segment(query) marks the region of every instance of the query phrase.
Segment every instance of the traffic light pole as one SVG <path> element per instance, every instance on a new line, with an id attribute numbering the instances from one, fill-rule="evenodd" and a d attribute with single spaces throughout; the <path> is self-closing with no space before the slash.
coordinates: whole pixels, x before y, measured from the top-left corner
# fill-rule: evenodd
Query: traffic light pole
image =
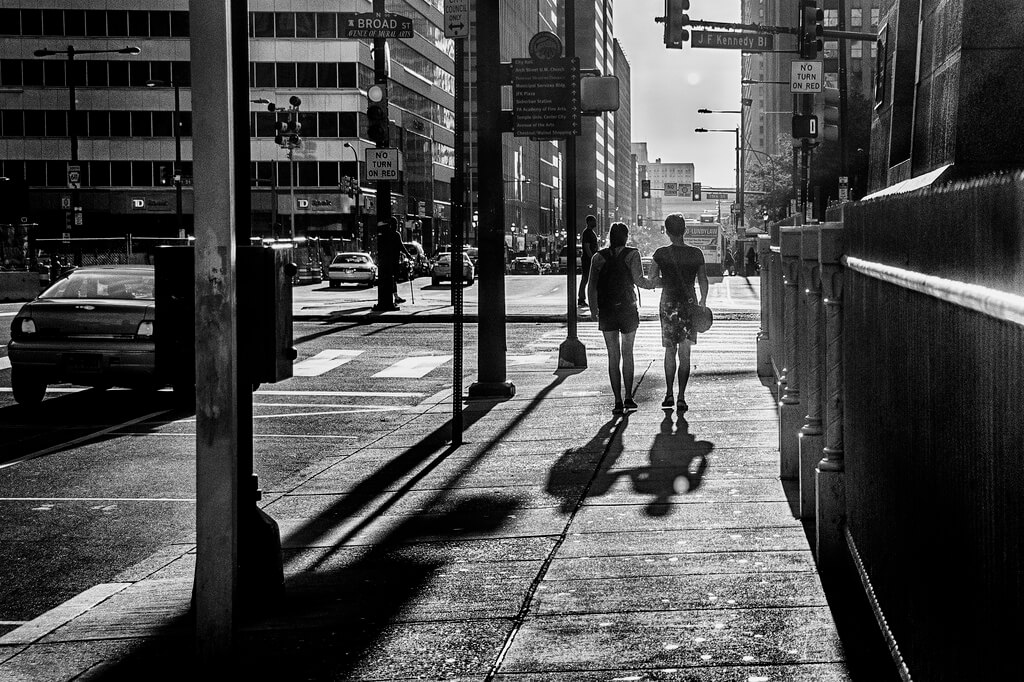
<path id="1" fill-rule="evenodd" d="M 377 291 L 377 302 L 372 309 L 379 312 L 399 310 L 395 300 L 395 261 L 397 256 L 392 245 L 391 224 L 391 182 L 387 180 L 376 180 L 376 234 L 379 276 Z M 374 69 L 374 82 L 386 91 L 388 79 L 386 55 L 386 38 L 373 38 Z M 376 148 L 388 148 L 390 140 L 390 123 L 386 98 L 384 104 L 384 133 L 376 139 Z M 387 10 L 385 0 L 373 0 L 372 8 L 374 13 L 384 14 Z"/>

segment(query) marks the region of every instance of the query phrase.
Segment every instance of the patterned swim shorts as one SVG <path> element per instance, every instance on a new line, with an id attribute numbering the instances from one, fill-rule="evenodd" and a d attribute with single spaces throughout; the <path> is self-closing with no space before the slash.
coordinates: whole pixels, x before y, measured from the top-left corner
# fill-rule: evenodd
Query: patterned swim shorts
<path id="1" fill-rule="evenodd" d="M 688 339 L 695 344 L 697 340 L 697 333 L 694 329 L 689 312 L 690 304 L 683 302 L 662 300 L 659 309 L 662 333 L 662 341 L 663 347 L 673 347 Z"/>

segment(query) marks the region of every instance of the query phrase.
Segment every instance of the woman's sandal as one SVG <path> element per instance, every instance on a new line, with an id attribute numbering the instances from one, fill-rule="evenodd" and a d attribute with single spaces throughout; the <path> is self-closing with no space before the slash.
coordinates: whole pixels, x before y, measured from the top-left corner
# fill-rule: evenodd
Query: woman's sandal
<path id="1" fill-rule="evenodd" d="M 673 394 L 667 394 L 662 403 L 661 407 L 665 409 L 672 409 L 674 404 L 674 398 Z"/>

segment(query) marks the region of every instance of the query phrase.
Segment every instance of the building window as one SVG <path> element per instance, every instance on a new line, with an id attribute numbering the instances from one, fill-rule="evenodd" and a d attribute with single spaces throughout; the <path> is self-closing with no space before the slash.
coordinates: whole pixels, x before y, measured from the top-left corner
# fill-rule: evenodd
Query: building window
<path id="1" fill-rule="evenodd" d="M 88 37 L 104 37 L 107 35 L 106 22 L 106 13 L 101 10 L 85 10 L 85 35 Z"/>
<path id="2" fill-rule="evenodd" d="M 296 71 L 294 63 L 276 63 L 276 87 L 283 88 L 292 88 L 296 87 Z"/>
<path id="3" fill-rule="evenodd" d="M 0 61 L 0 84 L 7 86 L 22 86 L 21 60 L 11 59 L 4 59 Z"/>
<path id="4" fill-rule="evenodd" d="M 851 23 L 850 21 L 851 28 L 861 28 L 863 25 L 863 13 L 862 9 L 858 8 L 852 8 L 851 11 Z"/>
<path id="5" fill-rule="evenodd" d="M 274 37 L 274 14 L 271 12 L 255 12 L 253 15 L 253 37 Z"/>
<path id="6" fill-rule="evenodd" d="M 318 38 L 337 38 L 337 15 L 333 13 L 316 13 L 316 34 Z"/>
<path id="7" fill-rule="evenodd" d="M 21 17 L 22 35 L 27 36 L 39 36 L 43 35 L 42 26 L 42 17 L 40 9 L 23 9 L 21 12 Z"/>
<path id="8" fill-rule="evenodd" d="M 280 12 L 274 14 L 275 20 L 275 32 L 277 38 L 295 38 L 295 15 L 291 12 Z"/>
<path id="9" fill-rule="evenodd" d="M 871 27 L 873 28 L 877 27 L 880 19 L 880 9 L 876 8 L 872 8 L 870 11 L 871 21 Z"/>
<path id="10" fill-rule="evenodd" d="M 823 9 L 824 14 L 823 25 L 826 27 L 834 27 L 838 26 L 838 10 L 834 9 Z"/>
<path id="11" fill-rule="evenodd" d="M 339 137 L 338 116 L 338 112 L 320 112 L 317 114 L 318 118 L 319 137 L 324 138 L 335 138 Z"/>
<path id="12" fill-rule="evenodd" d="M 824 43 L 824 47 L 823 54 L 826 59 L 833 59 L 838 58 L 839 52 L 839 42 L 834 40 L 826 40 Z"/>
<path id="13" fill-rule="evenodd" d="M 67 122 L 67 112 L 63 111 L 59 111 L 47 110 L 45 114 L 46 135 L 50 137 L 65 137 L 68 135 Z"/>
<path id="14" fill-rule="evenodd" d="M 321 88 L 338 88 L 338 69 L 337 64 L 333 62 L 327 63 L 317 63 L 317 85 Z"/>
<path id="15" fill-rule="evenodd" d="M 851 41 L 851 50 L 850 54 L 852 59 L 861 59 L 863 55 L 863 49 L 861 41 Z"/>
<path id="16" fill-rule="evenodd" d="M 89 169 L 89 180 L 91 185 L 95 187 L 110 186 L 110 162 L 93 161 L 88 163 Z"/>
<path id="17" fill-rule="evenodd" d="M 111 186 L 131 186 L 131 162 L 125 161 L 112 161 L 110 164 L 110 182 Z"/>
<path id="18" fill-rule="evenodd" d="M 147 161 L 131 161 L 132 184 L 136 186 L 154 186 L 154 163 Z"/>
<path id="19" fill-rule="evenodd" d="M 7 110 L 0 112 L 0 125 L 2 125 L 2 135 L 5 137 L 20 137 L 24 136 L 24 112 L 20 110 L 14 111 Z"/>
<path id="20" fill-rule="evenodd" d="M 319 185 L 326 187 L 334 187 L 339 185 L 339 168 L 337 162 L 318 162 L 319 180 Z"/>
<path id="21" fill-rule="evenodd" d="M 130 112 L 131 134 L 134 137 L 152 137 L 152 121 L 149 112 L 143 111 Z"/>
<path id="22" fill-rule="evenodd" d="M 46 87 L 63 87 L 66 85 L 65 60 L 61 59 L 50 59 L 42 62 L 44 66 L 44 80 Z"/>
<path id="23" fill-rule="evenodd" d="M 129 112 L 123 111 L 110 111 L 110 137 L 131 137 L 131 122 Z"/>
<path id="24" fill-rule="evenodd" d="M 190 32 L 189 15 L 187 11 L 171 11 L 171 36 L 174 37 L 186 38 L 190 37 Z"/>
<path id="25" fill-rule="evenodd" d="M 86 81 L 89 87 L 105 87 L 109 85 L 107 66 L 107 62 L 102 60 L 91 60 L 86 63 Z"/>
<path id="26" fill-rule="evenodd" d="M 149 13 L 145 11 L 132 10 L 128 12 L 128 27 L 129 35 L 133 37 L 149 37 Z"/>
<path id="27" fill-rule="evenodd" d="M 275 84 L 275 64 L 268 62 L 257 62 L 255 65 L 255 79 L 254 86 L 258 88 L 272 88 Z"/>
<path id="28" fill-rule="evenodd" d="M 21 35 L 20 13 L 18 9 L 0 9 L 0 35 Z"/>
<path id="29" fill-rule="evenodd" d="M 110 37 L 128 37 L 128 18 L 127 11 L 123 10 L 109 10 L 107 13 L 107 35 Z"/>
<path id="30" fill-rule="evenodd" d="M 152 113 L 152 133 L 153 137 L 174 137 L 173 112 L 167 111 L 156 111 Z"/>
<path id="31" fill-rule="evenodd" d="M 26 111 L 25 124 L 25 135 L 28 137 L 45 137 L 45 118 L 39 111 Z"/>
<path id="32" fill-rule="evenodd" d="M 42 15 L 43 33 L 48 36 L 64 36 L 63 14 L 61 10 L 48 9 L 44 9 Z"/>
<path id="33" fill-rule="evenodd" d="M 309 12 L 297 12 L 295 15 L 295 33 L 297 38 L 312 38 L 316 36 L 316 14 Z"/>
<path id="34" fill-rule="evenodd" d="M 150 13 L 149 21 L 150 27 L 150 35 L 154 37 L 170 37 L 171 33 L 170 14 L 166 11 L 155 11 Z"/>
<path id="35" fill-rule="evenodd" d="M 310 62 L 301 62 L 296 64 L 297 77 L 296 80 L 297 87 L 306 88 L 317 88 L 317 67 L 316 63 Z"/>
<path id="36" fill-rule="evenodd" d="M 49 161 L 45 162 L 46 182 L 47 186 L 63 186 L 66 184 L 67 162 L 63 161 Z"/>
<path id="37" fill-rule="evenodd" d="M 318 137 L 317 112 L 299 112 L 298 117 L 298 121 L 301 127 L 300 133 L 302 137 L 306 137 L 313 138 Z"/>
<path id="38" fill-rule="evenodd" d="M 127 87 L 129 84 L 129 65 L 127 61 L 112 61 L 108 63 L 109 83 L 110 87 Z"/>
<path id="39" fill-rule="evenodd" d="M 103 111 L 89 111 L 87 114 L 87 134 L 91 137 L 110 137 L 110 119 L 109 112 Z"/>

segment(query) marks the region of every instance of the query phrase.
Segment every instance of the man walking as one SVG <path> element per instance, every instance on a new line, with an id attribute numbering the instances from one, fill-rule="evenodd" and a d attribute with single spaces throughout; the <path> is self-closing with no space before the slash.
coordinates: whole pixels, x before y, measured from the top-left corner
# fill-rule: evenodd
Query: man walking
<path id="1" fill-rule="evenodd" d="M 599 249 L 596 229 L 597 221 L 595 215 L 588 215 L 585 220 L 587 225 L 581 236 L 582 251 L 581 276 L 578 293 L 578 305 L 582 307 L 587 306 L 586 294 L 591 268 L 591 261 Z M 569 255 L 573 258 L 573 253 Z"/>
<path id="2" fill-rule="evenodd" d="M 389 286 L 396 305 L 406 301 L 398 295 L 398 280 L 401 261 L 401 254 L 405 254 L 411 261 L 412 257 L 403 243 L 397 219 L 392 215 L 387 224 L 379 224 L 387 241 L 388 247 L 383 254 L 379 254 L 379 258 L 390 257 L 392 265 L 392 276 L 390 282 L 379 281 L 378 286 Z"/>

